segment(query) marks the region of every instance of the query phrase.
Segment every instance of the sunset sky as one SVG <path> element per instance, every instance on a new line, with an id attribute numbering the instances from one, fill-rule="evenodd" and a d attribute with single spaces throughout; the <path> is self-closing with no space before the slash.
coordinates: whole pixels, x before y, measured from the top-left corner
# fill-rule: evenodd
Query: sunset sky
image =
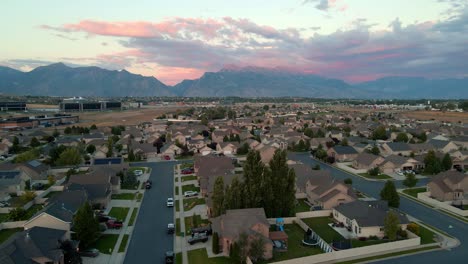
<path id="1" fill-rule="evenodd" d="M 107 1 L 83 0 L 77 1 L 55 0 L 42 1 L 2 0 L 0 6 L 1 14 L 0 19 L 3 35 L 0 46 L 0 65 L 27 71 L 39 66 L 62 61 L 71 66 L 97 66 L 108 69 L 126 69 L 131 72 L 155 77 L 167 84 L 175 84 L 184 79 L 199 78 L 205 71 L 217 71 L 224 67 L 258 66 L 310 73 L 357 82 L 370 80 L 385 76 L 423 76 L 431 78 L 458 77 L 468 77 L 468 0 L 272 0 L 268 1 L 252 0 L 225 1 L 221 0 L 162 1 L 156 0 L 136 1 L 120 0 Z"/>

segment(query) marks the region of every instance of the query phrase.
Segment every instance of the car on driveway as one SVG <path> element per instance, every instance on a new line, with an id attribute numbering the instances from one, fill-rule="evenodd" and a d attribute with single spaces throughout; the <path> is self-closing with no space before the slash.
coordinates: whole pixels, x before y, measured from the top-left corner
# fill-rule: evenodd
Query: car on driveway
<path id="1" fill-rule="evenodd" d="M 135 174 L 133 175 L 139 176 L 143 174 L 143 171 L 141 170 L 136 170 L 132 172 Z"/>
<path id="2" fill-rule="evenodd" d="M 192 235 L 199 234 L 206 234 L 204 235 L 208 236 L 212 234 L 212 230 L 211 225 L 209 225 L 205 226 L 196 228 L 193 228 L 190 230 Z"/>
<path id="3" fill-rule="evenodd" d="M 165 263 L 167 264 L 176 262 L 175 261 L 175 255 L 173 251 L 167 251 L 165 254 Z"/>
<path id="4" fill-rule="evenodd" d="M 174 202 L 173 198 L 167 198 L 167 202 L 166 203 L 167 207 L 173 207 L 174 206 Z"/>
<path id="5" fill-rule="evenodd" d="M 174 223 L 169 223 L 167 229 L 167 233 L 170 234 L 174 234 L 175 230 L 175 226 Z"/>
<path id="6" fill-rule="evenodd" d="M 182 174 L 187 175 L 185 174 L 190 174 L 194 173 L 194 172 L 193 168 L 184 168 L 186 169 L 182 169 L 181 172 Z"/>
<path id="7" fill-rule="evenodd" d="M 88 249 L 82 251 L 79 251 L 79 255 L 80 255 L 84 257 L 97 257 L 99 254 L 100 253 L 98 249 L 92 248 Z"/>
<path id="8" fill-rule="evenodd" d="M 108 216 L 108 215 L 101 214 L 97 216 L 98 220 L 98 222 L 102 223 L 107 222 L 110 220 L 117 220 L 116 218 Z"/>
<path id="9" fill-rule="evenodd" d="M 184 197 L 190 197 L 197 196 L 198 194 L 198 192 L 194 191 L 188 191 L 184 192 Z"/>
<path id="10" fill-rule="evenodd" d="M 123 223 L 122 221 L 112 220 L 108 220 L 106 223 L 107 228 L 112 229 L 119 229 L 123 227 Z"/>
<path id="11" fill-rule="evenodd" d="M 191 238 L 188 239 L 188 243 L 191 245 L 196 244 L 194 243 L 202 242 L 204 243 L 208 241 L 208 236 L 202 233 L 196 233 L 198 234 L 194 234 Z"/>

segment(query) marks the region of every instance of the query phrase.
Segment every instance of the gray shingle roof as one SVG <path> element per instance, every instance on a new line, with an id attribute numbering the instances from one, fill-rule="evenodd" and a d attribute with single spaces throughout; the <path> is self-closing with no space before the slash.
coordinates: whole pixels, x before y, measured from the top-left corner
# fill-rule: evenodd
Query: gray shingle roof
<path id="1" fill-rule="evenodd" d="M 348 203 L 337 206 L 335 209 L 349 219 L 356 221 L 360 227 L 383 226 L 385 217 L 386 217 L 387 213 L 394 209 L 389 209 L 386 201 L 374 201 L 366 202 L 358 200 L 353 202 Z M 399 218 L 401 224 L 406 224 L 410 222 L 406 216 L 395 211 Z"/>

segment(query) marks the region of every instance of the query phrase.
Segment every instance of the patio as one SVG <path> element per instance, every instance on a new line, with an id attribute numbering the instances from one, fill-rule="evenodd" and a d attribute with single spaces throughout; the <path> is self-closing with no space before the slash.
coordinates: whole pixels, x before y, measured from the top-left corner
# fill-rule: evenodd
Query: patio
<path id="1" fill-rule="evenodd" d="M 352 239 L 357 238 L 357 235 L 350 231 L 345 227 L 334 226 L 334 224 L 332 223 L 327 224 L 344 238 L 347 239 Z"/>

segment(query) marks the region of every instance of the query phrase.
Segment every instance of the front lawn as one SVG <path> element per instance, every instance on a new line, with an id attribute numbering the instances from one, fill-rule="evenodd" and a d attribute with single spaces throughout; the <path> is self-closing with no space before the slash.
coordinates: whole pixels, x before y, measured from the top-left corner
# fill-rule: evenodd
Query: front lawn
<path id="1" fill-rule="evenodd" d="M 135 197 L 135 193 L 121 193 L 119 194 L 112 194 L 111 199 L 122 200 L 133 200 Z"/>
<path id="2" fill-rule="evenodd" d="M 198 198 L 194 197 L 196 198 L 191 198 L 183 199 L 183 201 L 184 211 L 188 211 L 192 209 L 197 205 L 205 204 L 205 199 L 203 198 Z"/>
<path id="3" fill-rule="evenodd" d="M 179 212 L 180 210 L 180 200 L 177 199 L 175 202 L 175 206 L 176 212 Z"/>
<path id="4" fill-rule="evenodd" d="M 63 192 L 60 191 L 52 191 L 48 193 L 44 198 L 52 198 L 57 195 Z"/>
<path id="5" fill-rule="evenodd" d="M 182 176 L 181 178 L 181 182 L 189 181 L 193 180 L 197 180 L 197 176 L 193 175 L 189 176 Z"/>
<path id="6" fill-rule="evenodd" d="M 384 180 L 387 179 L 391 179 L 393 178 L 385 174 L 380 174 L 377 176 L 372 176 L 367 173 L 359 173 L 359 175 L 365 177 L 365 178 L 374 179 L 380 179 Z"/>
<path id="7" fill-rule="evenodd" d="M 128 214 L 129 210 L 129 208 L 127 207 L 112 207 L 109 213 L 109 217 L 110 216 L 122 221 L 126 221 L 125 220 Z"/>
<path id="8" fill-rule="evenodd" d="M 134 223 L 138 212 L 138 208 L 136 207 L 135 207 L 132 212 L 131 217 L 129 221 L 128 226 L 133 226 Z"/>
<path id="9" fill-rule="evenodd" d="M 185 236 L 183 235 L 185 234 L 181 233 L 180 226 L 180 218 L 177 218 L 175 222 L 175 231 L 177 236 Z"/>
<path id="10" fill-rule="evenodd" d="M 140 184 L 140 181 L 137 181 L 135 184 L 131 185 L 124 183 L 121 184 L 121 189 L 124 190 L 137 190 Z"/>
<path id="11" fill-rule="evenodd" d="M 200 192 L 200 187 L 197 187 L 193 184 L 189 184 L 191 185 L 183 185 L 182 188 L 182 194 L 183 194 L 187 191 L 191 191 Z"/>
<path id="12" fill-rule="evenodd" d="M 25 230 L 22 228 L 15 228 L 13 229 L 6 229 L 0 230 L 0 244 L 1 244 L 9 238 L 16 233 Z"/>
<path id="13" fill-rule="evenodd" d="M 118 239 L 119 235 L 115 234 L 103 234 L 91 247 L 91 248 L 95 248 L 99 250 L 101 253 L 106 254 L 111 254 L 113 251 Z"/>
<path id="14" fill-rule="evenodd" d="M 143 194 L 142 193 L 138 193 L 136 197 L 137 201 L 137 202 L 141 202 L 142 198 L 143 198 Z"/>
<path id="15" fill-rule="evenodd" d="M 179 188 L 177 185 L 175 188 L 175 195 L 179 195 Z"/>
<path id="16" fill-rule="evenodd" d="M 421 244 L 428 244 L 436 242 L 434 239 L 435 233 L 432 231 L 421 225 L 419 225 L 419 235 L 421 239 Z"/>
<path id="17" fill-rule="evenodd" d="M 185 229 L 186 234 L 189 234 L 191 229 L 194 228 L 202 226 L 205 226 L 209 224 L 209 221 L 206 219 L 202 219 L 200 215 L 195 215 L 193 216 L 185 217 L 184 219 L 185 225 L 186 231 Z"/>
<path id="18" fill-rule="evenodd" d="M 35 214 L 44 208 L 44 206 L 39 204 L 36 204 L 32 206 L 27 210 L 26 209 L 26 214 L 24 218 L 24 220 L 27 220 L 34 216 Z"/>
<path id="19" fill-rule="evenodd" d="M 334 241 L 340 241 L 344 239 L 341 235 L 328 225 L 329 223 L 333 223 L 332 219 L 328 217 L 313 217 L 315 218 L 310 218 L 302 219 L 304 223 L 305 223 L 316 233 L 324 240 L 328 243 L 330 243 Z"/>
<path id="20" fill-rule="evenodd" d="M 180 166 L 180 168 L 181 170 L 186 168 L 190 168 L 193 167 L 193 163 L 182 163 Z"/>
<path id="21" fill-rule="evenodd" d="M 234 261 L 229 258 L 225 257 L 221 257 L 209 258 L 208 257 L 206 250 L 206 248 L 202 248 L 200 249 L 192 250 L 187 252 L 188 254 L 189 264 L 235 264 Z"/>
<path id="22" fill-rule="evenodd" d="M 5 222 L 7 222 L 9 218 L 9 214 L 0 214 L 0 223 Z"/>
<path id="23" fill-rule="evenodd" d="M 306 199 L 299 199 L 298 202 L 295 207 L 295 213 L 306 212 L 310 211 L 310 204 L 309 206 L 306 202 Z"/>
<path id="24" fill-rule="evenodd" d="M 126 233 L 123 237 L 123 238 L 120 244 L 118 252 L 121 253 L 121 252 L 125 252 L 126 246 L 128 241 L 129 235 L 127 234 Z"/>
<path id="25" fill-rule="evenodd" d="M 418 193 L 426 192 L 426 187 L 422 187 L 420 188 L 416 188 L 404 189 L 403 192 L 404 193 L 414 197 L 417 198 Z"/>
<path id="26" fill-rule="evenodd" d="M 297 224 L 288 224 L 283 227 L 288 236 L 288 248 L 286 252 L 280 252 L 274 251 L 273 258 L 267 261 L 261 263 L 268 263 L 286 260 L 308 256 L 322 253 L 321 249 L 317 247 L 308 247 L 302 245 L 302 240 L 304 239 L 304 235 L 305 231 Z"/>
<path id="27" fill-rule="evenodd" d="M 178 253 L 176 253 L 175 258 L 175 263 L 178 264 L 182 264 L 182 253 L 180 252 Z"/>

